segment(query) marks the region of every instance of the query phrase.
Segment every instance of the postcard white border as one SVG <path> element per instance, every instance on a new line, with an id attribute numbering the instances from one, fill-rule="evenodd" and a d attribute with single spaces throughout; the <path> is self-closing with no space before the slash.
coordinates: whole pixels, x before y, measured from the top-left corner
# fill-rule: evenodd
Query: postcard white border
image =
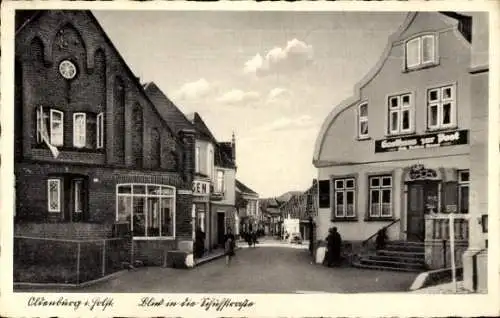
<path id="1" fill-rule="evenodd" d="M 1 98 L 0 115 L 2 130 L 0 140 L 1 152 L 0 183 L 0 232 L 1 256 L 0 315 L 5 316 L 138 316 L 309 316 L 448 316 L 452 315 L 465 316 L 490 315 L 499 314 L 499 276 L 500 268 L 498 260 L 499 244 L 499 166 L 499 90 L 500 50 L 499 23 L 500 1 L 437 1 L 381 2 L 377 1 L 299 2 L 249 2 L 245 1 L 209 3 L 191 2 L 130 2 L 126 1 L 98 2 L 35 1 L 29 2 L 3 1 L 1 13 L 2 56 L 1 63 Z M 490 11 L 490 91 L 489 124 L 490 131 L 489 146 L 489 237 L 488 264 L 489 292 L 485 295 L 430 295 L 403 293 L 289 295 L 273 294 L 233 294 L 232 299 L 248 299 L 254 302 L 254 306 L 241 311 L 205 312 L 198 308 L 190 309 L 179 308 L 159 310 L 151 309 L 146 311 L 136 306 L 140 298 L 149 294 L 81 294 L 69 293 L 56 295 L 73 299 L 112 296 L 115 304 L 112 311 L 74 311 L 62 308 L 27 307 L 28 297 L 45 294 L 12 293 L 12 250 L 14 194 L 13 151 L 13 103 L 14 17 L 14 9 L 76 9 L 109 10 L 239 10 L 345 11 Z M 164 294 L 164 298 L 181 300 L 185 298 L 200 299 L 204 294 Z M 222 298 L 229 296 L 212 294 L 207 296 Z"/>

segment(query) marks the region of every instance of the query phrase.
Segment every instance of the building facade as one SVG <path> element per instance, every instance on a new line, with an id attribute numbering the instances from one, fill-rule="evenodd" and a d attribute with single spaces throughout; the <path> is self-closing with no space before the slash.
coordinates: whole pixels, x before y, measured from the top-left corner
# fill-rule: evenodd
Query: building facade
<path id="1" fill-rule="evenodd" d="M 195 194 L 197 224 L 204 226 L 206 236 L 205 245 L 208 250 L 224 245 L 224 236 L 230 227 L 234 234 L 238 236 L 238 217 L 235 205 L 235 195 L 236 163 L 235 141 L 234 134 L 231 142 L 218 142 L 212 134 L 198 113 L 188 115 L 188 118 L 196 129 L 197 135 L 195 154 L 195 176 L 197 192 L 203 192 Z M 208 196 L 205 190 L 208 184 Z"/>
<path id="2" fill-rule="evenodd" d="M 471 188 L 469 234 L 469 246 L 463 257 L 463 275 L 464 287 L 472 291 L 487 292 L 488 238 L 488 143 L 489 136 L 488 131 L 489 77 L 489 18 L 487 13 L 481 12 L 471 13 L 472 19 L 472 42 L 470 67 L 469 71 L 471 79 L 470 93 L 471 103 L 474 107 L 471 112 L 471 142 L 470 165 L 471 177 L 470 184 Z"/>
<path id="3" fill-rule="evenodd" d="M 448 215 L 453 212 L 457 260 L 468 245 L 468 227 L 471 137 L 471 77 L 469 71 L 471 59 L 471 18 L 465 15 L 431 12 L 408 13 L 403 25 L 389 38 L 388 44 L 378 63 L 354 88 L 354 96 L 336 106 L 326 119 L 317 138 L 313 162 L 318 169 L 319 189 L 319 205 L 317 221 L 317 239 L 325 238 L 329 227 L 337 226 L 344 240 L 363 241 L 385 226 L 390 240 L 425 242 L 426 265 L 431 268 L 442 268 L 450 254 L 443 256 L 443 240 L 449 243 Z"/>
<path id="4" fill-rule="evenodd" d="M 254 230 L 263 230 L 262 218 L 259 207 L 259 195 L 254 191 L 240 181 L 236 179 L 236 206 L 238 213 L 238 217 L 239 221 L 238 229 L 240 233 L 251 232 Z"/>
<path id="5" fill-rule="evenodd" d="M 130 234 L 132 258 L 140 260 L 147 264 L 164 265 L 167 252 L 182 250 L 191 255 L 191 185 L 193 173 L 194 131 L 184 130 L 175 133 L 162 117 L 91 12 L 65 10 L 61 11 L 20 11 L 16 13 L 15 64 L 15 117 L 16 235 L 53 237 L 61 235 L 72 238 L 79 229 L 85 229 L 84 235 L 95 237 L 110 236 L 114 228 L 119 228 Z"/>

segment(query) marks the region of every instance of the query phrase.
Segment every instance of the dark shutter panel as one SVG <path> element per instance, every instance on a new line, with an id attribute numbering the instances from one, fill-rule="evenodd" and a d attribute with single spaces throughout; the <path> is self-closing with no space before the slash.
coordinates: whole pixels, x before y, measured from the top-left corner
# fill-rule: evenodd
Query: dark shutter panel
<path id="1" fill-rule="evenodd" d="M 455 212 L 457 212 L 458 208 L 458 183 L 455 181 L 449 181 L 451 182 L 447 182 L 443 183 L 442 192 L 442 211 L 446 213 Z"/>

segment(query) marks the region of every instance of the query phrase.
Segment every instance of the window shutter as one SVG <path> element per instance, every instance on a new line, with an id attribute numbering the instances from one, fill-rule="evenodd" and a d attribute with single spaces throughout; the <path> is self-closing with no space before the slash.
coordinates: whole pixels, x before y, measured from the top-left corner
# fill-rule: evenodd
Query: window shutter
<path id="1" fill-rule="evenodd" d="M 442 190 L 442 212 L 447 213 L 453 212 L 457 212 L 458 206 L 458 183 L 455 181 L 449 181 L 451 182 L 447 182 L 443 183 Z"/>
<path id="2" fill-rule="evenodd" d="M 331 194 L 330 187 L 330 180 L 321 180 L 319 181 L 318 190 L 318 202 L 319 208 L 329 208 L 330 206 L 330 198 Z"/>

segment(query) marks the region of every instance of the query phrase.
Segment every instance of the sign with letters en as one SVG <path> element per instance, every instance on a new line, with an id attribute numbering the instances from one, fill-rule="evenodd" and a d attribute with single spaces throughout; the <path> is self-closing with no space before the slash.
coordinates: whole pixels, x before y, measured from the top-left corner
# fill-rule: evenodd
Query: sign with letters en
<path id="1" fill-rule="evenodd" d="M 418 149 L 422 149 L 455 145 L 462 145 L 468 143 L 468 130 L 456 130 L 458 131 L 447 132 L 443 132 L 414 136 L 391 138 L 375 141 L 375 153 L 399 151 Z"/>
<path id="2" fill-rule="evenodd" d="M 210 183 L 205 181 L 203 181 L 195 180 L 194 182 L 193 180 L 192 187 L 193 195 L 209 195 L 210 191 Z"/>

